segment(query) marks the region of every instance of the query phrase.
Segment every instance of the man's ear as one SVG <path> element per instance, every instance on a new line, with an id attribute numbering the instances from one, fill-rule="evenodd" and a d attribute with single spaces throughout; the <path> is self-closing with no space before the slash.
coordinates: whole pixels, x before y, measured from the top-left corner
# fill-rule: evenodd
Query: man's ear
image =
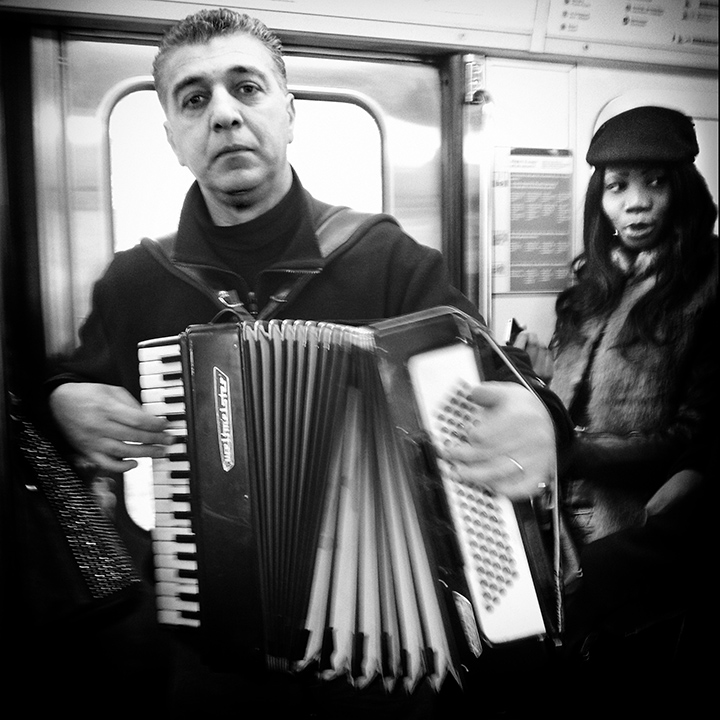
<path id="1" fill-rule="evenodd" d="M 286 109 L 289 118 L 288 131 L 288 145 L 294 140 L 294 127 L 296 114 L 294 102 L 294 95 L 288 92 L 286 99 L 287 102 Z"/>

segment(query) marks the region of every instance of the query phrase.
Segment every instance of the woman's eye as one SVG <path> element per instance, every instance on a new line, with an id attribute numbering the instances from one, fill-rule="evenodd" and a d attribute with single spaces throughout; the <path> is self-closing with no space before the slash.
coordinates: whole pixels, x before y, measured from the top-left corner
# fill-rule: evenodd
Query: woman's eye
<path id="1" fill-rule="evenodd" d="M 666 176 L 662 175 L 651 177 L 648 184 L 652 187 L 661 187 L 666 184 L 667 180 Z"/>

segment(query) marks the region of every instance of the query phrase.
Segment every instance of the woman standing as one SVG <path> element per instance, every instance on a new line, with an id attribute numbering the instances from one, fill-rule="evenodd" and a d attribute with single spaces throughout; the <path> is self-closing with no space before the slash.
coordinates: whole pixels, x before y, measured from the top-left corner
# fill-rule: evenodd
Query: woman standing
<path id="1" fill-rule="evenodd" d="M 526 347 L 538 373 L 551 378 L 551 388 L 562 398 L 575 424 L 575 450 L 563 480 L 565 514 L 579 551 L 582 579 L 567 597 L 565 647 L 571 662 L 569 704 L 571 717 L 580 707 L 598 717 L 626 717 L 675 709 L 684 713 L 712 686 L 703 648 L 714 646 L 709 634 L 717 634 L 712 592 L 716 519 L 718 415 L 716 331 L 717 327 L 718 241 L 713 229 L 718 212 L 705 182 L 693 162 L 699 150 L 692 120 L 680 112 L 659 107 L 640 107 L 613 117 L 597 130 L 586 157 L 595 168 L 587 190 L 584 213 L 584 251 L 573 261 L 574 284 L 558 296 L 556 325 L 548 354 L 532 334 L 522 333 L 516 344 Z"/>
<path id="2" fill-rule="evenodd" d="M 578 539 L 585 544 L 625 528 L 644 524 L 648 501 L 676 471 L 691 469 L 704 472 L 710 447 L 717 436 L 711 433 L 711 420 L 716 414 L 716 357 L 713 339 L 717 326 L 717 238 L 712 231 L 718 213 L 706 184 L 693 162 L 699 150 L 692 121 L 678 111 L 657 107 L 639 107 L 616 116 L 603 125 L 594 136 L 586 158 L 595 168 L 586 194 L 584 222 L 584 251 L 574 262 L 576 283 L 558 297 L 556 329 L 550 346 L 554 357 L 553 390 L 563 399 L 577 427 L 574 460 L 567 488 L 567 502 Z"/>

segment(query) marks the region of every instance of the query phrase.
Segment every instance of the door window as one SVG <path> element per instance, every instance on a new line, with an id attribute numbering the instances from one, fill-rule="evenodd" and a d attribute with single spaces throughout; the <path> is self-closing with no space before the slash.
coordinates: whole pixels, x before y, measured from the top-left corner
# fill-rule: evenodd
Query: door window
<path id="1" fill-rule="evenodd" d="M 113 245 L 115 251 L 133 247 L 143 235 L 159 236 L 175 230 L 184 197 L 193 179 L 187 168 L 180 166 L 165 138 L 162 109 L 150 82 L 142 79 L 113 105 L 108 118 L 109 173 L 111 190 Z M 381 120 L 351 94 L 296 91 L 296 137 L 289 147 L 289 158 L 306 189 L 317 198 L 330 203 L 348 205 L 358 210 L 380 213 L 383 209 L 383 140 Z"/>

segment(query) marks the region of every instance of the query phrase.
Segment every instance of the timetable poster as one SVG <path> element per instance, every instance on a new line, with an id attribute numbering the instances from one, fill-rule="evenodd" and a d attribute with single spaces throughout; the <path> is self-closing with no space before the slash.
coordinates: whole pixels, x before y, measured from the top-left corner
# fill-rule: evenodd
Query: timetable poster
<path id="1" fill-rule="evenodd" d="M 528 292 L 532 293 L 557 292 L 567 287 L 570 278 L 572 211 L 572 183 L 573 159 L 569 150 L 514 148 L 497 148 L 493 186 L 494 203 L 493 258 L 493 293 Z"/>

